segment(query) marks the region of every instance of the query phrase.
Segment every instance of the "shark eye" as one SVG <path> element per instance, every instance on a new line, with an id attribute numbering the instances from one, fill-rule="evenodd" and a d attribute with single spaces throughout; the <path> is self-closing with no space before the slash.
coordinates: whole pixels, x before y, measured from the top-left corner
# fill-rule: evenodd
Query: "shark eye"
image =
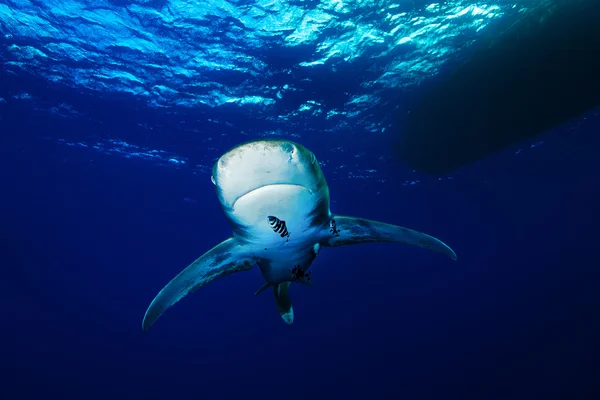
<path id="1" fill-rule="evenodd" d="M 293 154 L 295 149 L 295 147 L 289 143 L 285 143 L 281 145 L 281 148 L 283 152 L 289 153 Z"/>
<path id="2" fill-rule="evenodd" d="M 211 180 L 214 186 L 215 184 L 216 186 L 216 180 L 215 182 L 214 176 L 211 175 Z"/>
<path id="3" fill-rule="evenodd" d="M 314 154 L 314 153 L 311 152 L 310 155 L 311 153 L 311 164 L 314 164 L 316 162 L 316 158 Z"/>

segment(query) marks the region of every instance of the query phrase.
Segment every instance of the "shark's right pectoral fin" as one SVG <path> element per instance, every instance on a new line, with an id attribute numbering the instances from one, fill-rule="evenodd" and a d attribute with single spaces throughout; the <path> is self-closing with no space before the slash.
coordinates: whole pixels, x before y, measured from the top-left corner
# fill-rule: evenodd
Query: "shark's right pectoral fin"
<path id="1" fill-rule="evenodd" d="M 290 282 L 285 282 L 274 286 L 274 295 L 276 304 L 280 314 L 283 320 L 288 324 L 292 324 L 294 319 L 294 314 L 293 309 L 289 295 L 288 290 L 289 290 Z"/>
<path id="2" fill-rule="evenodd" d="M 220 277 L 237 272 L 250 270 L 256 261 L 245 253 L 244 247 L 238 244 L 234 239 L 230 238 L 222 242 L 198 258 L 168 283 L 153 300 L 145 314 L 142 325 L 144 331 L 148 330 L 165 311 L 188 294 L 192 293 L 208 283 Z"/>
<path id="3" fill-rule="evenodd" d="M 440 240 L 434 237 L 421 232 L 403 227 L 356 217 L 340 216 L 335 215 L 330 223 L 329 239 L 323 244 L 333 247 L 363 243 L 376 242 L 388 242 L 420 247 L 438 252 L 446 255 L 455 261 L 457 257 L 455 253 L 450 247 Z"/>

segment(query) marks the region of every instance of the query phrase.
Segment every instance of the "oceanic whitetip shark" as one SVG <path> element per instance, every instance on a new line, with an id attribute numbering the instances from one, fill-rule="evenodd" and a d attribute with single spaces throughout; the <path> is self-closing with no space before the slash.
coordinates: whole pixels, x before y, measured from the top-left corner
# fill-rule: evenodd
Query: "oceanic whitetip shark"
<path id="1" fill-rule="evenodd" d="M 329 188 L 314 154 L 302 145 L 285 140 L 258 140 L 242 144 L 225 153 L 214 165 L 211 179 L 215 186 L 219 202 L 234 235 L 220 243 L 198 258 L 168 283 L 152 301 L 143 319 L 142 328 L 147 331 L 165 311 L 184 297 L 217 278 L 237 272 L 250 270 L 254 265 L 258 265 L 266 282 L 255 295 L 272 286 L 276 305 L 283 320 L 291 325 L 294 315 L 288 291 L 291 283 L 311 284 L 310 267 L 322 247 L 333 247 L 372 242 L 390 242 L 421 247 L 443 253 L 456 261 L 456 253 L 440 240 L 423 233 L 402 227 L 355 217 L 335 215 L 330 212 Z"/>

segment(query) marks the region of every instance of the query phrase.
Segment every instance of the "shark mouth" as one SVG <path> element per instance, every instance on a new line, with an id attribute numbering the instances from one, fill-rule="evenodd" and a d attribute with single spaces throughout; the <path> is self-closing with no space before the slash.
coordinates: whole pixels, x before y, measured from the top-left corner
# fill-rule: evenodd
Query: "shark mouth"
<path id="1" fill-rule="evenodd" d="M 246 196 L 261 190 L 267 187 L 272 187 L 276 186 L 285 187 L 292 187 L 299 188 L 303 189 L 307 191 L 312 195 L 313 195 L 313 193 L 310 189 L 303 185 L 288 183 L 278 183 L 276 184 L 271 184 L 263 185 L 248 191 L 240 195 L 236 198 L 232 204 L 231 208 L 235 208 L 236 203 L 242 198 Z"/>

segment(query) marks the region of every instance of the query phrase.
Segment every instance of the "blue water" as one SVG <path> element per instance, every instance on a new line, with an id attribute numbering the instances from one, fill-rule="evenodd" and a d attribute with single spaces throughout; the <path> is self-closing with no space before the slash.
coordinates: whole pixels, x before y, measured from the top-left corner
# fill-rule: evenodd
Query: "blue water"
<path id="1" fill-rule="evenodd" d="M 472 165 L 443 176 L 424 176 L 405 168 L 393 158 L 387 113 L 420 89 L 417 83 L 443 72 L 444 66 L 460 58 L 476 35 L 493 34 L 494 23 L 483 24 L 479 9 L 501 20 L 517 12 L 510 2 L 486 5 L 462 0 L 432 7 L 424 3 L 343 2 L 207 2 L 206 8 L 187 1 L 46 2 L 1 0 L 0 9 L 1 56 L 0 97 L 0 301 L 3 306 L 0 334 L 0 399 L 247 399 L 365 398 L 374 399 L 593 399 L 598 392 L 598 343 L 600 183 L 597 161 L 600 121 L 598 110 Z M 450 244 L 459 257 L 456 263 L 434 252 L 388 244 L 370 244 L 322 250 L 312 267 L 313 287 L 295 285 L 290 289 L 296 316 L 293 326 L 282 323 L 270 294 L 252 295 L 265 282 L 258 269 L 221 278 L 176 304 L 146 333 L 140 328 L 144 312 L 157 292 L 185 266 L 231 234 L 215 196 L 209 173 L 215 158 L 243 140 L 278 136 L 305 144 L 319 160 L 330 185 L 333 212 L 384 221 L 427 232 Z M 232 29 L 217 40 L 210 32 L 222 30 L 225 23 Z M 409 49 L 398 48 L 417 39 L 421 42 Z M 521 8 L 536 2 L 514 2 Z"/>

